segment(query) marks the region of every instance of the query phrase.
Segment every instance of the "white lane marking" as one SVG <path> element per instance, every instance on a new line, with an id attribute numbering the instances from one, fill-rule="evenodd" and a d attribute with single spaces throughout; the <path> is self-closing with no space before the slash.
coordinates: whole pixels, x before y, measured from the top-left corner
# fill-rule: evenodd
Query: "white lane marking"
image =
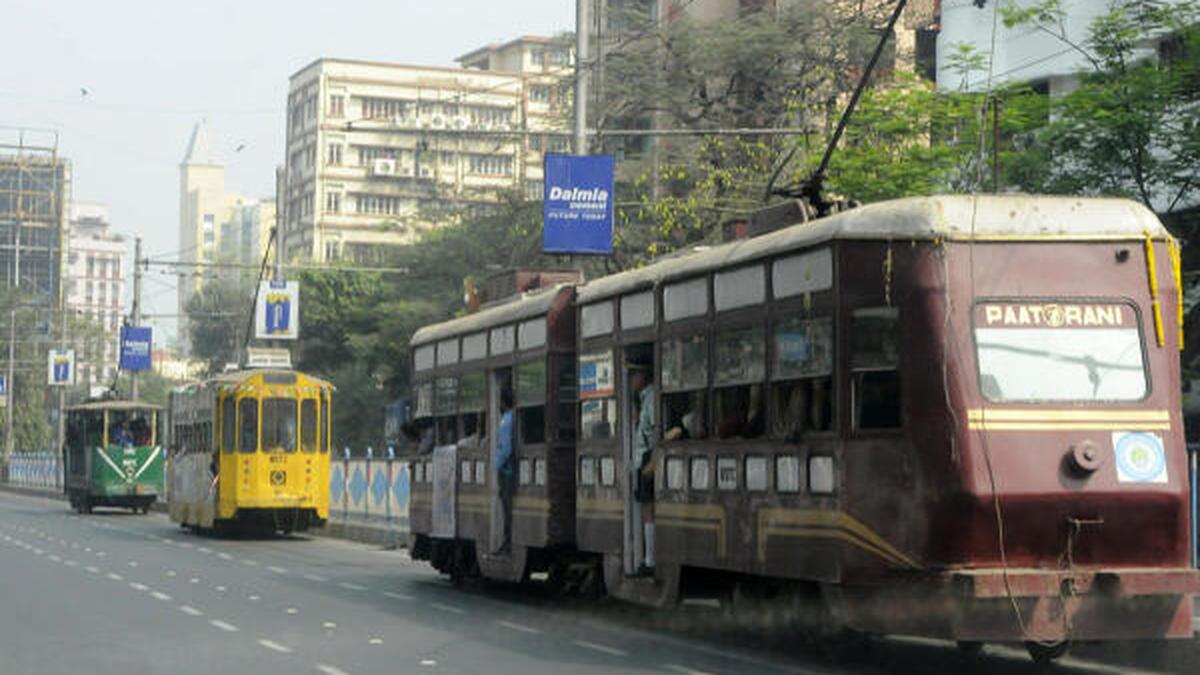
<path id="1" fill-rule="evenodd" d="M 617 648 L 582 640 L 573 640 L 574 645 L 614 656 L 627 656 L 627 652 Z"/>
<path id="2" fill-rule="evenodd" d="M 186 548 L 194 548 L 193 544 L 189 542 L 184 542 L 180 541 L 182 542 L 177 542 L 179 546 Z"/>
<path id="3" fill-rule="evenodd" d="M 447 612 L 457 614 L 464 614 L 466 611 L 458 607 L 453 606 L 440 603 L 430 603 L 430 606 L 436 609 Z"/>
<path id="4" fill-rule="evenodd" d="M 227 553 L 222 552 L 217 554 L 219 558 L 226 560 L 232 560 L 233 556 Z"/>
<path id="5" fill-rule="evenodd" d="M 84 551 L 87 552 L 92 552 L 92 551 L 91 547 L 84 547 Z"/>
<path id="6" fill-rule="evenodd" d="M 145 591 L 149 590 L 149 587 L 143 584 L 136 582 L 130 582 L 129 586 L 135 590 L 140 591 Z"/>
<path id="7" fill-rule="evenodd" d="M 257 640 L 257 643 L 266 648 L 279 653 L 290 653 L 293 651 L 291 648 L 268 639 L 261 638 Z"/>
<path id="8" fill-rule="evenodd" d="M 151 596 L 161 601 L 169 601 L 173 598 L 171 596 L 165 593 L 157 591 L 151 592 Z"/>
<path id="9" fill-rule="evenodd" d="M 177 574 L 177 572 L 173 570 L 169 570 L 166 572 L 166 576 L 171 577 L 175 577 Z"/>
<path id="10" fill-rule="evenodd" d="M 57 555 L 53 554 L 52 554 L 48 556 L 48 560 L 55 562 L 61 562 L 61 557 Z"/>
<path id="11" fill-rule="evenodd" d="M 306 579 L 315 582 L 322 582 L 327 581 L 327 578 L 319 575 L 313 574 L 305 574 L 304 577 Z"/>
<path id="12" fill-rule="evenodd" d="M 97 551 L 96 554 L 97 557 L 106 557 L 106 553 L 102 551 Z"/>
<path id="13" fill-rule="evenodd" d="M 186 614 L 193 616 L 199 616 L 203 614 L 203 612 L 195 608 L 188 605 L 181 605 L 178 609 Z"/>
<path id="14" fill-rule="evenodd" d="M 692 669 L 678 664 L 669 663 L 667 664 L 663 664 L 662 668 L 686 675 L 711 675 L 709 672 Z"/>
<path id="15" fill-rule="evenodd" d="M 326 629 L 331 629 L 336 628 L 337 623 L 330 621 L 326 621 L 322 623 L 322 627 Z"/>
<path id="16" fill-rule="evenodd" d="M 214 588 L 218 592 L 225 592 L 227 589 L 227 587 L 223 585 L 219 585 Z"/>
<path id="17" fill-rule="evenodd" d="M 266 568 L 270 571 L 279 574 L 286 574 L 288 570 L 285 568 L 278 566 L 271 565 Z"/>
<path id="18" fill-rule="evenodd" d="M 189 579 L 189 583 L 196 584 L 200 582 L 200 579 L 197 577 L 192 577 Z"/>
<path id="19" fill-rule="evenodd" d="M 427 666 L 432 667 L 437 665 L 437 661 L 433 659 L 422 659 L 419 663 L 423 666 Z"/>
<path id="20" fill-rule="evenodd" d="M 357 584 L 346 582 L 339 582 L 338 585 L 343 588 L 348 590 L 357 591 L 363 591 L 367 590 L 366 587 Z"/>
<path id="21" fill-rule="evenodd" d="M 213 552 L 211 548 L 205 547 L 198 547 L 197 549 L 198 551 L 203 553 L 210 554 Z"/>
<path id="22" fill-rule="evenodd" d="M 236 626 L 226 622 L 219 620 L 215 619 L 209 621 L 210 625 L 227 632 L 236 632 L 239 630 Z"/>
<path id="23" fill-rule="evenodd" d="M 375 636 L 373 636 L 368 639 L 368 644 L 375 645 L 381 645 L 383 642 L 382 638 Z"/>
<path id="24" fill-rule="evenodd" d="M 406 601 L 410 601 L 414 600 L 414 596 L 394 592 L 386 591 L 382 594 L 393 599 Z"/>
<path id="25" fill-rule="evenodd" d="M 261 596 L 254 594 L 248 596 L 248 600 L 253 601 L 257 601 L 261 599 Z"/>
<path id="26" fill-rule="evenodd" d="M 99 573 L 99 568 L 92 566 L 89 565 L 84 568 L 87 572 L 94 574 Z"/>
<path id="27" fill-rule="evenodd" d="M 129 561 L 128 564 L 129 567 L 134 568 L 138 567 L 139 563 L 135 561 Z"/>
<path id="28" fill-rule="evenodd" d="M 79 565 L 78 561 L 71 559 L 64 561 L 65 565 L 69 567 L 75 567 Z"/>
<path id="29" fill-rule="evenodd" d="M 40 548 L 34 547 L 32 550 L 35 555 L 39 555 L 39 556 L 44 554 L 44 550 Z"/>
<path id="30" fill-rule="evenodd" d="M 245 559 L 242 561 L 244 565 L 251 566 L 257 566 L 260 564 L 256 561 L 251 559 Z"/>
<path id="31" fill-rule="evenodd" d="M 540 634 L 544 631 L 533 627 L 508 621 L 501 620 L 496 623 L 501 626 L 520 632 L 528 634 Z"/>
<path id="32" fill-rule="evenodd" d="M 313 669 L 325 675 L 349 675 L 347 672 L 336 667 L 324 664 L 315 664 Z"/>
<path id="33" fill-rule="evenodd" d="M 124 578 L 119 574 L 109 572 L 106 576 L 110 579 L 116 581 L 120 581 Z"/>

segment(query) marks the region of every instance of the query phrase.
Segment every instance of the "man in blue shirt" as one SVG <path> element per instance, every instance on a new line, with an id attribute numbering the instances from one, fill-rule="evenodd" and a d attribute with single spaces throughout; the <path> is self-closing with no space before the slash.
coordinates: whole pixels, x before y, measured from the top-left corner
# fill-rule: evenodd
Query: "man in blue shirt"
<path id="1" fill-rule="evenodd" d="M 501 418 L 498 427 L 493 463 L 496 471 L 498 488 L 504 524 L 504 541 L 496 553 L 507 554 L 511 548 L 511 524 L 514 483 L 513 459 L 515 439 L 514 431 L 513 394 L 512 389 L 506 386 L 501 388 L 500 395 Z"/>
<path id="2" fill-rule="evenodd" d="M 637 464 L 635 496 L 640 503 L 643 528 L 644 554 L 637 573 L 643 576 L 650 576 L 654 574 L 655 560 L 654 488 L 654 465 L 653 456 L 657 437 L 655 407 L 656 403 L 651 364 L 633 363 L 629 365 L 630 388 L 633 394 L 637 417 L 633 441 L 634 457 Z"/>

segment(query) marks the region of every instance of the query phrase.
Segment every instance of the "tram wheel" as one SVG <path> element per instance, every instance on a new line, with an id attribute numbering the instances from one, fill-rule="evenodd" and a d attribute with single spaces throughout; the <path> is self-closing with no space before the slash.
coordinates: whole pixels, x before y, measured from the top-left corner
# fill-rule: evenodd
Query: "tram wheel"
<path id="1" fill-rule="evenodd" d="M 1049 643 L 1045 643 L 1030 641 L 1026 641 L 1025 646 L 1027 651 L 1034 662 L 1040 665 L 1048 664 L 1064 656 L 1069 650 L 1070 643 L 1066 640 Z"/>

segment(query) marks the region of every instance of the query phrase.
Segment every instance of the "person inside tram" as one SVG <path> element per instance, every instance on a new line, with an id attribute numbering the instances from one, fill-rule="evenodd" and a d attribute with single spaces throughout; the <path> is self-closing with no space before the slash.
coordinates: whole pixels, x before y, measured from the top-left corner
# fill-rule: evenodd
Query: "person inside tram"
<path id="1" fill-rule="evenodd" d="M 652 576 L 655 565 L 654 485 L 655 481 L 653 455 L 656 441 L 655 398 L 651 363 L 630 363 L 630 385 L 637 408 L 637 425 L 635 429 L 633 442 L 634 456 L 639 463 L 635 496 L 641 504 L 641 512 L 643 527 L 644 555 L 642 564 L 637 571 L 638 575 Z"/>
<path id="2" fill-rule="evenodd" d="M 128 421 L 122 419 L 116 426 L 112 435 L 111 444 L 123 447 L 132 447 L 134 444 L 134 439 L 132 434 L 129 429 Z"/>
<path id="3" fill-rule="evenodd" d="M 511 529 L 513 496 L 515 485 L 513 466 L 515 437 L 514 420 L 514 396 L 511 387 L 503 386 L 500 392 L 500 403 L 501 417 L 498 427 L 493 462 L 496 471 L 497 483 L 503 519 L 503 541 L 496 553 L 506 555 L 511 551 Z"/>

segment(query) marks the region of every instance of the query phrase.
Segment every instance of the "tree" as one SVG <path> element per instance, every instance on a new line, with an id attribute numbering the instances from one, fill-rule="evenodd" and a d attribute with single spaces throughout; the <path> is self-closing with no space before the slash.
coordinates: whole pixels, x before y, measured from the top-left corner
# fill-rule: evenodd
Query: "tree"
<path id="1" fill-rule="evenodd" d="M 1093 22 L 1083 43 L 1073 41 L 1065 29 L 1066 12 L 1060 0 L 1043 0 L 1026 7 L 1005 6 L 1004 19 L 1008 26 L 1026 25 L 1051 35 L 1085 58 L 1091 70 L 1080 74 L 1078 88 L 1052 100 L 1050 122 L 1036 133 L 1036 145 L 1043 151 L 1031 157 L 1035 169 L 1023 173 L 1024 188 L 1057 193 L 1125 195 L 1164 215 L 1194 205 L 1200 161 L 1200 45 L 1200 4 L 1194 0 L 1167 2 L 1163 0 L 1113 0 L 1109 11 Z M 1158 39 L 1158 52 L 1146 47 Z"/>
<path id="2" fill-rule="evenodd" d="M 206 363 L 208 372 L 212 374 L 221 372 L 226 363 L 237 362 L 241 351 L 254 292 L 253 286 L 245 281 L 231 278 L 217 278 L 208 280 L 188 302 L 186 306 L 189 334 L 193 355 Z"/>

